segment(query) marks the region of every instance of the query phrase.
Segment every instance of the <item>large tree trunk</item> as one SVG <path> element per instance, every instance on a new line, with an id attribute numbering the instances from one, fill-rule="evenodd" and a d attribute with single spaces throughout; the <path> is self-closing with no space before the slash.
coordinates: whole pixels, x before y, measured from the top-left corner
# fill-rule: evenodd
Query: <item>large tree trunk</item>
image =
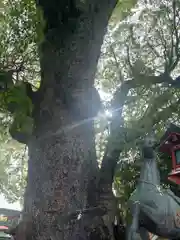
<path id="1" fill-rule="evenodd" d="M 47 23 L 45 31 L 45 38 L 40 47 L 40 59 L 42 78 L 40 90 L 37 92 L 38 100 L 36 103 L 34 112 L 35 126 L 33 135 L 28 143 L 29 151 L 28 178 L 24 208 L 24 220 L 28 222 L 28 229 L 32 221 L 32 228 L 29 234 L 29 239 L 56 239 L 60 240 L 87 239 L 113 239 L 112 234 L 109 228 L 112 219 L 109 219 L 109 226 L 105 226 L 101 216 L 102 212 L 97 202 L 98 196 L 96 198 L 96 179 L 98 172 L 96 159 L 93 122 L 93 117 L 95 117 L 99 109 L 100 104 L 98 94 L 94 87 L 94 77 L 101 47 L 109 18 L 116 4 L 115 0 L 110 1 L 105 0 L 100 4 L 93 3 L 85 10 L 81 12 L 74 18 L 70 15 L 68 19 L 73 18 L 72 25 L 70 20 L 66 23 L 52 26 L 52 22 L 49 16 L 55 15 L 55 10 L 61 12 L 62 4 L 47 0 L 40 4 L 44 10 Z M 99 218 L 94 218 L 94 215 L 85 213 L 86 211 L 93 212 L 93 206 L 96 206 L 96 214 Z M 81 220 L 77 220 L 78 211 L 83 211 Z M 101 230 L 97 230 L 98 226 L 102 226 Z M 55 6 L 53 10 L 48 6 L 53 7 L 53 3 Z"/>

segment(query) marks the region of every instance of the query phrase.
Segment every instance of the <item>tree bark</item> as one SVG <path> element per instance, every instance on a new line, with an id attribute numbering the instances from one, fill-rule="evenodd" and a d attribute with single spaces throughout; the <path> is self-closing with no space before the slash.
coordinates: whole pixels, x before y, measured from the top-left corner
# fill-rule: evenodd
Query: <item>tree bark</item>
<path id="1" fill-rule="evenodd" d="M 99 110 L 100 102 L 99 96 L 94 87 L 94 77 L 101 47 L 109 18 L 116 4 L 115 0 L 105 0 L 101 5 L 94 2 L 88 9 L 81 12 L 77 17 L 73 19 L 73 30 L 69 26 L 69 22 L 52 27 L 48 16 L 55 14 L 55 9 L 48 8 L 50 12 L 45 11 L 45 4 L 49 4 L 53 7 L 53 1 L 46 1 L 38 3 L 44 11 L 44 16 L 47 23 L 45 31 L 45 38 L 39 49 L 40 54 L 41 74 L 41 85 L 37 95 L 38 96 L 34 111 L 35 128 L 32 136 L 28 144 L 29 151 L 28 172 L 28 177 L 24 208 L 24 222 L 28 222 L 28 226 L 22 228 L 26 235 L 19 234 L 18 238 L 35 239 L 43 240 L 48 239 L 68 240 L 83 239 L 113 239 L 102 219 L 98 217 L 98 222 L 93 215 L 84 214 L 87 208 L 93 211 L 92 205 L 96 205 L 96 193 L 94 199 L 88 200 L 88 190 L 92 191 L 96 184 L 96 179 L 94 180 L 98 173 L 96 158 L 95 148 L 93 119 Z M 96 206 L 97 214 L 102 215 L 101 209 Z M 83 211 L 81 220 L 77 219 L 78 213 Z M 57 5 L 57 11 L 61 12 L 63 10 Z M 103 226 L 100 231 L 97 226 Z M 26 231 L 31 226 L 31 231 Z M 91 182 L 91 188 L 89 188 Z"/>

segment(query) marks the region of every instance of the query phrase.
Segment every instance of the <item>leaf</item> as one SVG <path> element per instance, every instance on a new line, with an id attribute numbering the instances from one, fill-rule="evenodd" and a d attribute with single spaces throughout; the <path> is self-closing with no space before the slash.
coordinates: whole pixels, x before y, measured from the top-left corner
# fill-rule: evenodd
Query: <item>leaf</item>
<path id="1" fill-rule="evenodd" d="M 5 100 L 8 106 L 9 106 L 13 104 L 14 109 L 13 110 L 14 112 L 19 111 L 23 112 L 24 114 L 28 114 L 28 115 L 32 113 L 33 107 L 32 103 L 28 96 L 26 94 L 26 89 L 24 84 L 19 84 L 21 85 L 16 85 L 11 88 L 10 89 L 7 93 Z"/>
<path id="2" fill-rule="evenodd" d="M 128 16 L 132 8 L 136 5 L 137 1 L 138 0 L 119 0 L 113 13 L 111 19 L 111 21 L 116 23 L 123 20 L 124 19 Z"/>
<path id="3" fill-rule="evenodd" d="M 13 130 L 16 131 L 17 131 L 30 135 L 32 134 L 33 126 L 34 121 L 33 120 L 32 118 L 27 116 L 20 113 L 16 113 L 14 116 L 14 120 L 12 126 Z"/>

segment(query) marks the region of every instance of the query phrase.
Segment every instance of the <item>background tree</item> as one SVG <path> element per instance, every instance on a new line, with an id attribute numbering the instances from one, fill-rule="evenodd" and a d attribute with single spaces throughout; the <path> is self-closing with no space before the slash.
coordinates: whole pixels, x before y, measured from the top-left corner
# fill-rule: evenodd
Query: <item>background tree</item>
<path id="1" fill-rule="evenodd" d="M 117 86 L 129 85 L 129 90 L 127 95 L 123 101 L 113 109 L 115 111 L 123 107 L 123 113 L 122 124 L 126 136 L 121 135 L 121 141 L 118 142 L 120 147 L 119 152 L 117 150 L 117 156 L 121 151 L 121 155 L 117 169 L 114 187 L 116 188 L 116 192 L 120 199 L 121 212 L 125 214 L 128 199 L 136 184 L 137 177 L 139 176 L 140 158 L 137 145 L 144 135 L 154 130 L 156 134 L 157 140 L 161 137 L 170 121 L 179 124 L 179 89 L 178 85 L 179 81 L 179 31 L 178 27 L 179 19 L 179 5 L 178 1 L 172 1 L 172 3 L 165 1 L 162 3 L 155 3 L 151 4 L 139 3 L 139 7 L 137 6 L 135 14 L 122 22 L 107 34 L 103 48 L 103 53 L 99 62 L 99 66 L 97 76 L 98 82 L 107 93 L 117 91 Z M 159 163 L 161 174 L 162 182 L 167 185 L 167 173 L 170 172 L 171 164 L 169 157 L 161 154 L 159 157 Z M 170 187 L 177 192 L 177 186 Z"/>

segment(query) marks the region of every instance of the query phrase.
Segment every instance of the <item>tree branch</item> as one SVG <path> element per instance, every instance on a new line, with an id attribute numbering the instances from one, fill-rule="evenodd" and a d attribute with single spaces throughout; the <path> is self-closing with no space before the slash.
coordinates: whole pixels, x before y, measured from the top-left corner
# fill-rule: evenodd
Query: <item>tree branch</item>
<path id="1" fill-rule="evenodd" d="M 112 107 L 115 112 L 111 124 L 111 128 L 110 135 L 102 162 L 100 174 L 100 188 L 107 189 L 109 192 L 112 188 L 112 184 L 116 165 L 119 159 L 120 154 L 123 150 L 124 142 L 129 142 L 138 138 L 142 135 L 142 130 L 133 131 L 128 132 L 128 130 L 122 127 L 122 114 L 123 108 L 126 102 L 128 93 L 131 88 L 136 88 L 142 86 L 149 88 L 151 85 L 159 83 L 169 82 L 174 81 L 170 77 L 163 74 L 159 76 L 151 76 L 143 77 L 143 81 L 137 82 L 136 79 L 129 81 L 125 81 L 121 86 L 116 92 L 113 99 L 112 103 Z M 163 115 L 164 111 L 160 112 L 157 117 L 159 120 L 159 115 Z M 174 103 L 172 106 L 168 107 L 168 109 L 174 109 Z"/>
<path id="2" fill-rule="evenodd" d="M 117 91 L 115 92 L 114 97 L 112 103 L 113 118 L 110 127 L 110 136 L 104 156 L 102 161 L 101 172 L 101 176 L 102 178 L 102 174 L 106 179 L 110 184 L 112 183 L 112 179 L 114 175 L 114 173 L 115 167 L 119 157 L 119 146 L 118 149 L 114 148 L 112 152 L 112 148 L 111 150 L 112 142 L 112 136 L 113 138 L 117 135 L 117 131 L 121 128 L 123 122 L 122 117 L 122 113 L 124 105 L 127 99 L 127 96 L 129 91 L 132 87 L 133 81 L 125 81 Z M 119 136 L 119 131 L 118 134 Z M 108 176 L 107 174 L 108 171 Z M 108 177 L 109 174 L 109 179 Z"/>
<path id="3" fill-rule="evenodd" d="M 173 22 L 172 39 L 172 46 L 171 53 L 172 57 L 171 55 L 172 61 L 169 63 L 171 63 L 169 67 L 169 71 L 173 71 L 177 65 L 180 59 L 179 45 L 180 41 L 180 37 L 178 33 L 178 28 L 179 26 L 176 21 L 176 17 L 179 17 L 176 12 L 176 2 L 177 1 L 173 0 L 173 4 L 172 2 L 173 8 Z M 175 34 L 175 44 L 173 40 L 174 36 Z"/>

